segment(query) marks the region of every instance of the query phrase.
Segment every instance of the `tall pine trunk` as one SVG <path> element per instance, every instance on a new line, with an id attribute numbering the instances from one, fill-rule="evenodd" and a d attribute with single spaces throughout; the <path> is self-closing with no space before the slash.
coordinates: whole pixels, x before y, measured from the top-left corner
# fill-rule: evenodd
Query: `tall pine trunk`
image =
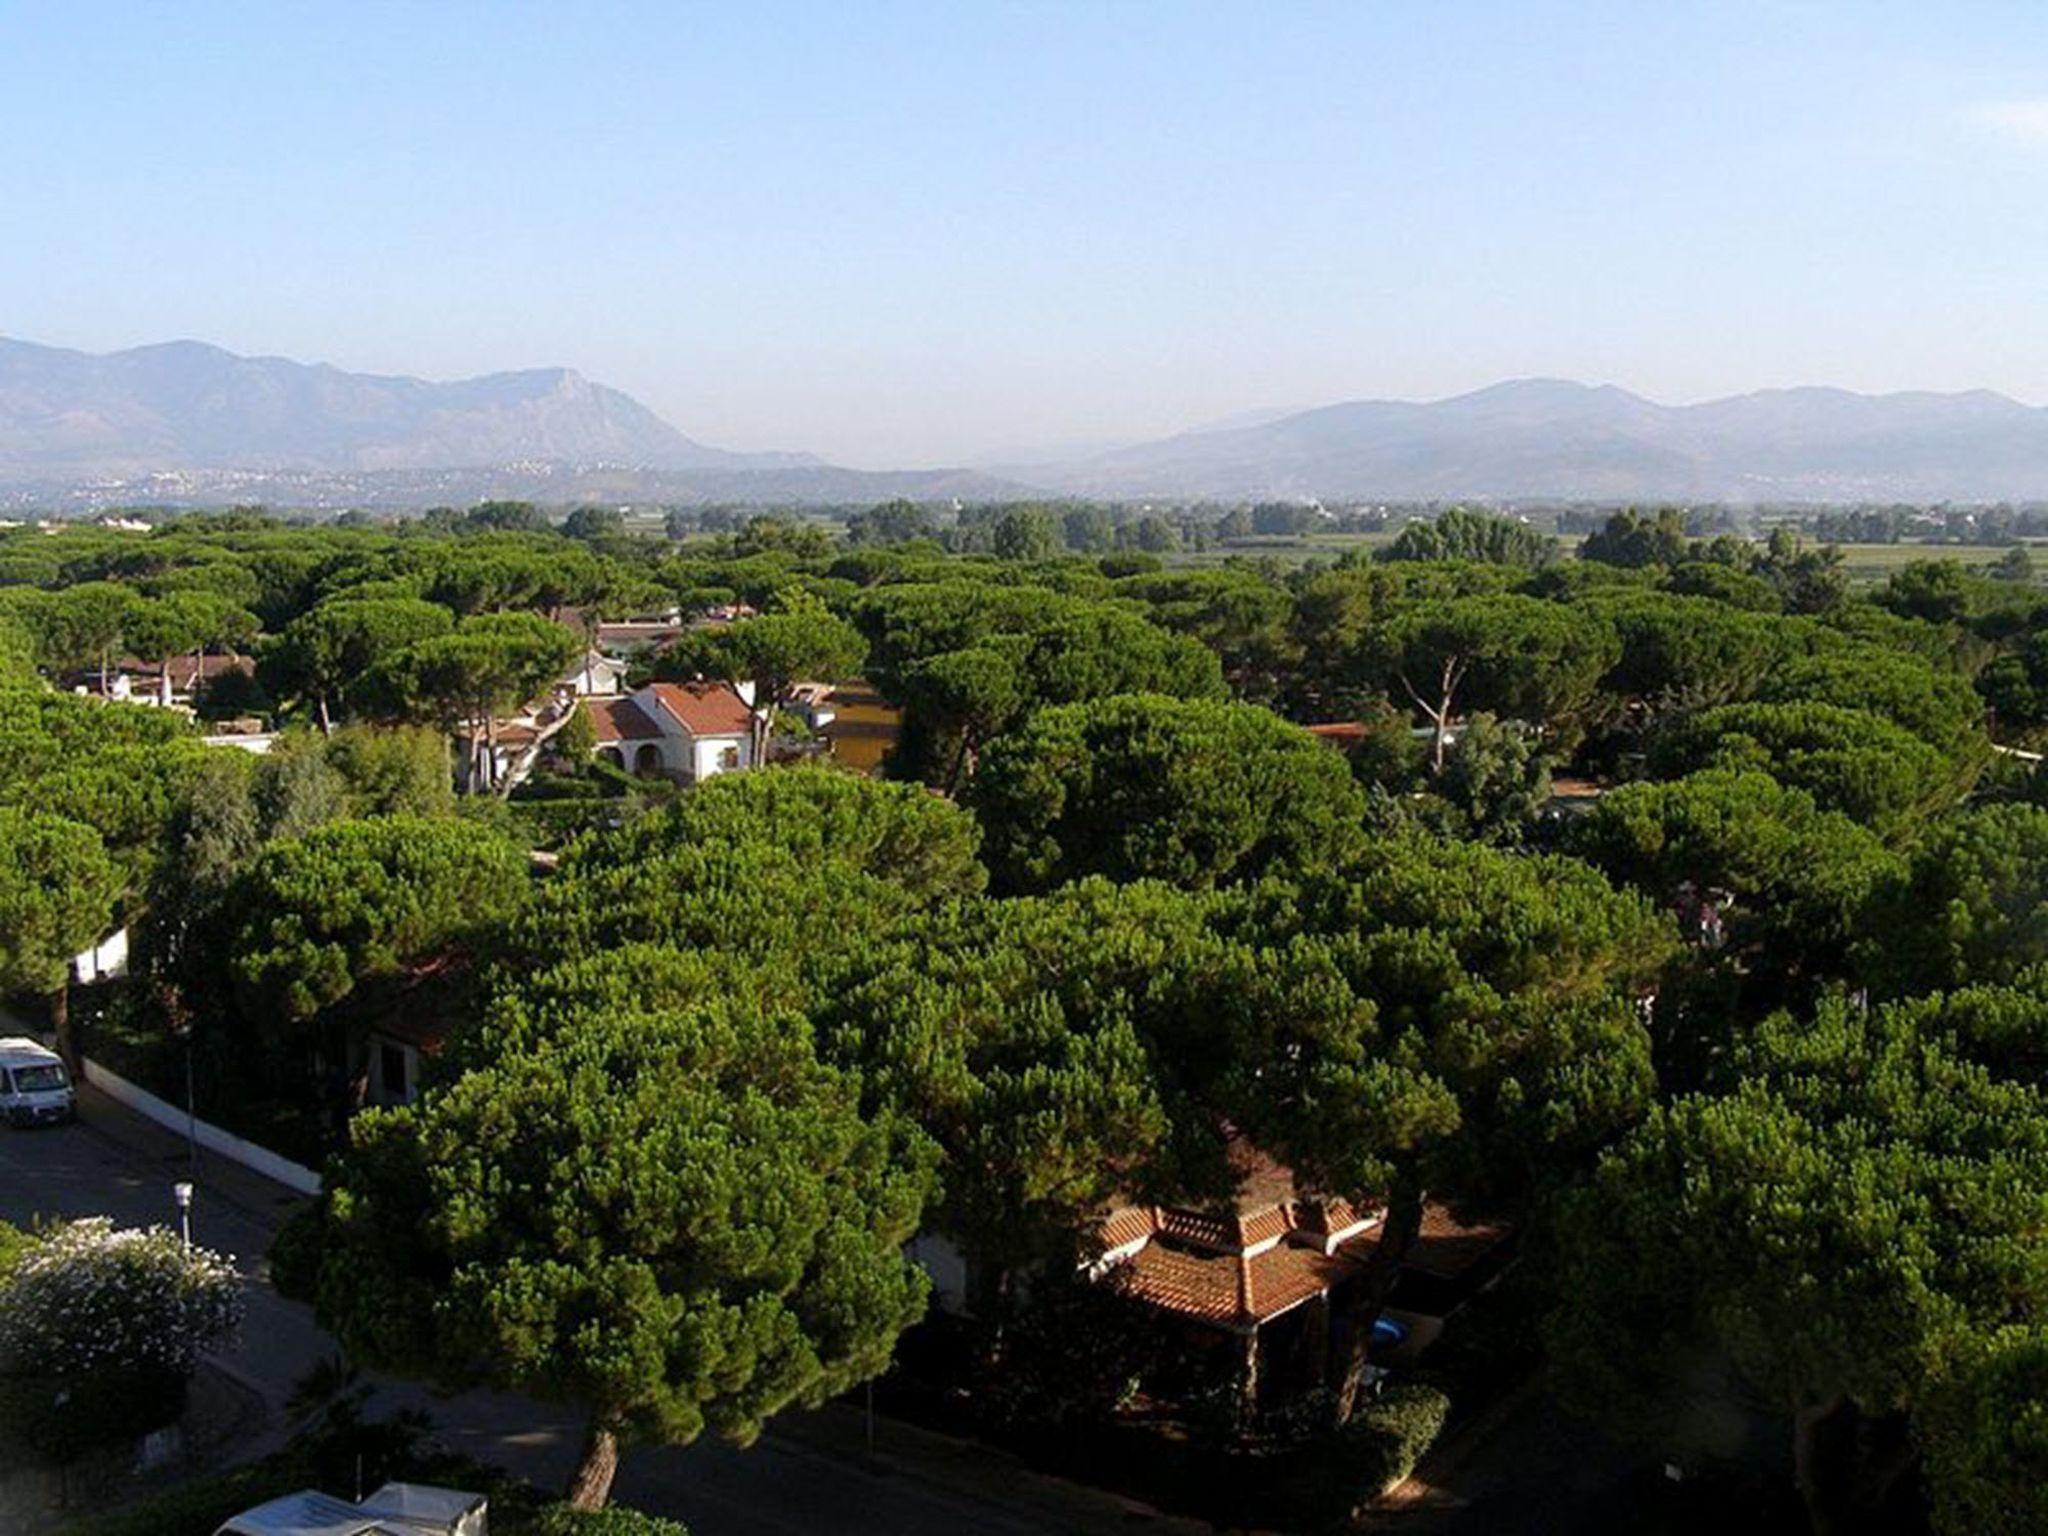
<path id="1" fill-rule="evenodd" d="M 1794 1411 L 1794 1477 L 1814 1536 L 1832 1536 L 1851 1527 L 1842 1517 L 1840 1490 L 1842 1468 L 1839 1444 L 1831 1446 L 1826 1441 L 1831 1429 L 1836 1429 L 1850 1405 L 1845 1397 L 1838 1395 L 1823 1402 L 1803 1404 Z"/>
<path id="2" fill-rule="evenodd" d="M 1344 1327 L 1337 1331 L 1342 1339 L 1335 1363 L 1338 1421 L 1347 1423 L 1356 1408 L 1365 1377 L 1372 1329 L 1388 1302 L 1401 1269 L 1418 1236 L 1424 1211 L 1424 1197 L 1419 1185 L 1405 1177 L 1397 1180 L 1380 1227 L 1380 1238 L 1364 1271 L 1352 1284 L 1343 1309 Z"/>
<path id="3" fill-rule="evenodd" d="M 69 961 L 67 958 L 63 978 L 49 997 L 49 1011 L 56 1050 L 75 1082 L 82 1077 L 82 1065 L 72 1028 L 69 1007 Z"/>
<path id="4" fill-rule="evenodd" d="M 604 1508 L 608 1502 L 618 1463 L 618 1417 L 603 1410 L 594 1412 L 587 1431 L 580 1460 L 570 1479 L 565 1494 L 567 1503 L 577 1510 L 592 1511 Z"/>

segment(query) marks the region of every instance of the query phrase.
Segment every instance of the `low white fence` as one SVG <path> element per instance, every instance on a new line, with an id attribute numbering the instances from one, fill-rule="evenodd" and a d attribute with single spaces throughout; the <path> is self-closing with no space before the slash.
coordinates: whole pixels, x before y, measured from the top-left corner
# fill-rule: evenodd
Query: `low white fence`
<path id="1" fill-rule="evenodd" d="M 189 1121 L 185 1111 L 164 1101 L 89 1058 L 84 1062 L 86 1079 L 111 1098 L 169 1130 L 184 1136 L 189 1127 L 198 1145 L 306 1196 L 319 1194 L 321 1185 L 319 1173 L 204 1121 Z"/>

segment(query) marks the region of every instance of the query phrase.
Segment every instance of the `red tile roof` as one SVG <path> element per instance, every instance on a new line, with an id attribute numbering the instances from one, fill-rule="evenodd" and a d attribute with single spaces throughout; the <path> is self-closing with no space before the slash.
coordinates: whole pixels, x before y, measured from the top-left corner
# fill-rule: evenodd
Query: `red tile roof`
<path id="1" fill-rule="evenodd" d="M 627 698 L 602 699 L 592 698 L 585 700 L 595 730 L 596 738 L 600 744 L 659 739 L 662 734 L 660 726 L 638 704 Z"/>
<path id="2" fill-rule="evenodd" d="M 1254 1255 L 1193 1253 L 1155 1240 L 1110 1272 L 1111 1282 L 1126 1294 L 1175 1314 L 1241 1329 L 1252 1327 L 1339 1283 L 1359 1269 L 1363 1261 L 1351 1243 L 1334 1254 L 1282 1244 Z"/>
<path id="3" fill-rule="evenodd" d="M 1105 1219 L 1098 1232 L 1103 1251 L 1113 1250 L 1153 1235 L 1159 1230 L 1159 1214 L 1156 1208 L 1148 1206 L 1128 1206 L 1113 1212 Z"/>
<path id="4" fill-rule="evenodd" d="M 1158 1235 L 1106 1271 L 1104 1279 L 1127 1295 L 1174 1314 L 1245 1331 L 1362 1271 L 1381 1238 L 1377 1225 L 1325 1252 L 1320 1244 L 1295 1242 L 1292 1229 L 1278 1244 L 1258 1252 L 1205 1250 L 1176 1241 L 1170 1211 L 1162 1213 Z M 1427 1205 L 1421 1229 L 1403 1265 L 1441 1279 L 1455 1279 L 1506 1240 L 1511 1230 L 1501 1223 L 1459 1224 L 1440 1205 Z M 1106 1238 L 1129 1213 L 1118 1212 L 1103 1229 Z M 1127 1244 L 1143 1234 L 1127 1226 L 1120 1240 Z"/>
<path id="5" fill-rule="evenodd" d="M 749 733 L 752 716 L 748 706 L 728 685 L 707 683 L 655 683 L 647 690 L 659 705 L 694 736 L 744 736 Z"/>
<path id="6" fill-rule="evenodd" d="M 1364 722 L 1329 722 L 1311 724 L 1305 727 L 1309 732 L 1340 747 L 1351 747 L 1363 742 L 1369 733 Z"/>
<path id="7" fill-rule="evenodd" d="M 1467 1225 L 1454 1221 L 1442 1206 L 1426 1205 L 1420 1230 L 1404 1261 L 1406 1266 L 1440 1278 L 1451 1279 L 1463 1273 L 1509 1237 L 1512 1229 L 1503 1222 L 1483 1222 Z"/>
<path id="8" fill-rule="evenodd" d="M 1380 1208 L 1302 1196 L 1288 1167 L 1233 1130 L 1225 1151 L 1236 1179 L 1236 1197 L 1220 1210 L 1130 1203 L 1106 1212 L 1097 1231 L 1098 1253 L 1119 1255 L 1096 1273 L 1126 1294 L 1175 1314 L 1244 1331 L 1343 1281 L 1366 1265 L 1381 1240 Z M 1441 1206 L 1430 1202 L 1403 1266 L 1437 1278 L 1454 1280 L 1508 1239 L 1512 1230 L 1503 1223 L 1460 1224 Z"/>

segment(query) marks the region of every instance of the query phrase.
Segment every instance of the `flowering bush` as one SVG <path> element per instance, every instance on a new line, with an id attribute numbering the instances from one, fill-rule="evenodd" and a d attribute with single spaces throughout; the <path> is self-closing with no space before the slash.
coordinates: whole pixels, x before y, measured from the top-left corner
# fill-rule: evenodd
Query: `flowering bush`
<path id="1" fill-rule="evenodd" d="M 0 1289 L 0 1373 L 16 1375 L 94 1373 L 188 1376 L 203 1353 L 226 1338 L 240 1321 L 244 1306 L 241 1281 L 229 1257 L 184 1245 L 178 1235 L 163 1227 L 117 1230 L 107 1217 L 66 1223 L 43 1234 L 22 1254 Z"/>

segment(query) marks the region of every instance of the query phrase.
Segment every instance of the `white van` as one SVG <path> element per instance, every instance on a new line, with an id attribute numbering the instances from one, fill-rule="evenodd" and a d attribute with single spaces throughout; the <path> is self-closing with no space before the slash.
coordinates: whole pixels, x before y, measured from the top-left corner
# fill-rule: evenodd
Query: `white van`
<path id="1" fill-rule="evenodd" d="M 15 1126 L 63 1123 L 76 1117 L 75 1092 L 63 1062 L 57 1054 L 34 1041 L 23 1037 L 0 1038 L 0 1117 Z"/>

